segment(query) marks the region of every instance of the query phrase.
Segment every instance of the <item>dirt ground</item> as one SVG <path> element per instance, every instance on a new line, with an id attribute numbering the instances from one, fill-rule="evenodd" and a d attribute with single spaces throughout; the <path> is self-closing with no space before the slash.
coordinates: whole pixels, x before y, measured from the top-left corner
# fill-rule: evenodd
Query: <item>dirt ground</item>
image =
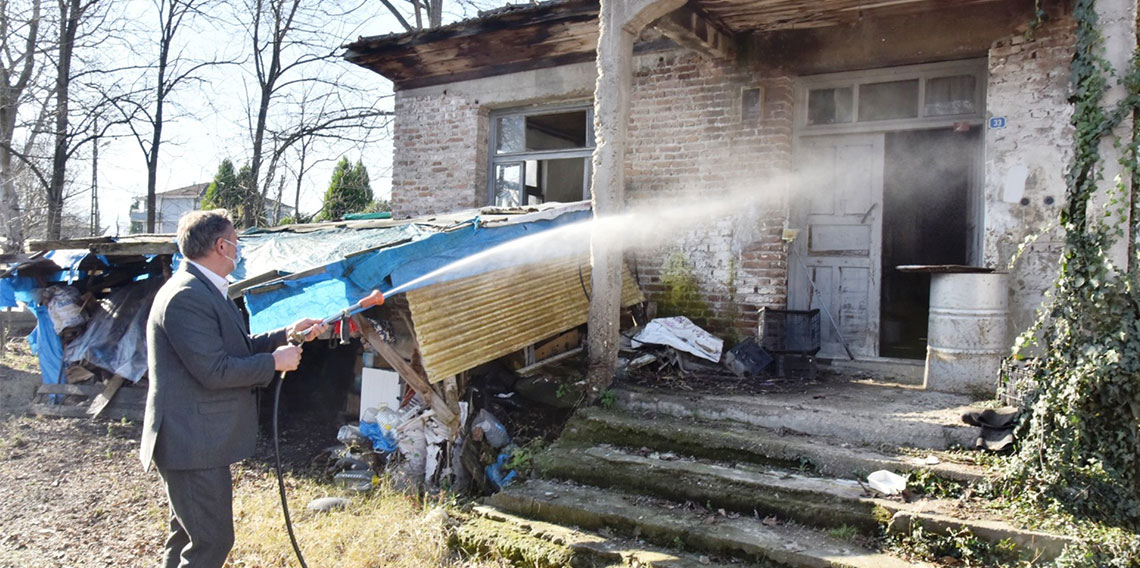
<path id="1" fill-rule="evenodd" d="M 18 343 L 0 356 L 0 568 L 152 567 L 158 565 L 167 524 L 167 504 L 159 475 L 154 470 L 143 472 L 138 457 L 141 424 L 125 421 L 31 417 L 25 412 L 41 376 L 26 369 L 38 369 L 26 346 Z M 282 447 L 286 468 L 305 478 L 319 480 L 321 449 L 337 444 L 335 431 L 314 427 L 311 420 L 283 420 Z M 276 494 L 276 478 L 266 474 L 272 462 L 272 442 L 264 435 L 253 458 L 234 467 L 235 499 L 255 499 Z M 263 519 L 238 519 L 237 523 L 260 523 L 277 528 L 279 510 L 274 510 Z M 236 548 L 229 561 L 232 566 L 263 566 L 258 559 L 240 558 Z M 438 565 L 457 566 L 461 563 L 446 557 Z"/>

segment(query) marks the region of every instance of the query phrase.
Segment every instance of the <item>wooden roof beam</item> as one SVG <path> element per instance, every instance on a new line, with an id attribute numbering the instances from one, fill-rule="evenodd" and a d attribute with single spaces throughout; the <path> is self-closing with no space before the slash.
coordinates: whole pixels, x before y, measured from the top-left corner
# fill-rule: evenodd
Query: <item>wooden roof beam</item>
<path id="1" fill-rule="evenodd" d="M 652 26 L 664 35 L 678 44 L 714 59 L 733 59 L 736 55 L 735 37 L 728 29 L 711 18 L 701 9 L 689 4 L 655 21 Z"/>

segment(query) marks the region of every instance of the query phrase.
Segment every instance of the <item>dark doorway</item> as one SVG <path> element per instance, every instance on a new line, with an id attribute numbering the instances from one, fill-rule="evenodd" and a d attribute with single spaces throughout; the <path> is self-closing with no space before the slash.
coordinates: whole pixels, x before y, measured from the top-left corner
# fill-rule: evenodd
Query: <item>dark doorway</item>
<path id="1" fill-rule="evenodd" d="M 946 129 L 887 133 L 885 143 L 885 153 L 880 345 L 880 356 L 923 360 L 926 354 L 930 278 L 928 274 L 903 273 L 895 269 L 901 265 L 920 265 L 967 264 L 969 198 L 973 165 L 980 138 L 979 131 L 956 132 Z"/>

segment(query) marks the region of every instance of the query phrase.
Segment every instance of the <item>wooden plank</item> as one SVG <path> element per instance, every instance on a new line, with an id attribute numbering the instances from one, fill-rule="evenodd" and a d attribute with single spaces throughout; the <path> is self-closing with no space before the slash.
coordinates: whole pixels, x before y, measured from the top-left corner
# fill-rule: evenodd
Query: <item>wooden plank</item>
<path id="1" fill-rule="evenodd" d="M 89 249 L 93 244 L 100 243 L 112 243 L 115 241 L 110 237 L 104 237 L 94 237 L 58 240 L 34 240 L 28 241 L 26 247 L 29 252 L 35 252 L 55 250 L 76 249 Z"/>
<path id="2" fill-rule="evenodd" d="M 88 413 L 92 418 L 96 418 L 100 416 L 123 384 L 124 378 L 115 374 L 107 383 L 104 390 L 95 397 L 90 406 Z"/>
<path id="3" fill-rule="evenodd" d="M 103 392 L 103 387 L 96 385 L 47 384 L 41 384 L 37 389 L 37 395 L 68 395 L 94 397 Z"/>
<path id="4" fill-rule="evenodd" d="M 72 418 L 87 417 L 87 408 L 82 406 L 70 405 L 60 405 L 34 404 L 29 406 L 29 413 L 38 416 L 68 417 Z"/>
<path id="5" fill-rule="evenodd" d="M 523 367 L 515 371 L 518 375 L 525 376 L 532 373 L 543 366 L 572 357 L 582 352 L 584 348 L 578 347 L 525 367 Z"/>
<path id="6" fill-rule="evenodd" d="M 179 251 L 176 242 L 119 242 L 117 243 L 106 243 L 92 244 L 89 249 L 97 254 L 116 255 L 142 255 L 153 254 L 157 255 L 166 254 L 173 254 Z"/>
<path id="7" fill-rule="evenodd" d="M 145 404 L 148 389 L 135 386 L 124 385 L 118 392 L 112 404 L 119 402 L 131 404 Z"/>
<path id="8" fill-rule="evenodd" d="M 452 410 L 443 396 L 433 388 L 426 376 L 417 371 L 412 364 L 397 353 L 392 346 L 382 340 L 370 322 L 361 316 L 354 316 L 364 338 L 378 355 L 382 357 L 407 383 L 414 390 L 422 396 L 443 423 L 452 429 L 453 434 L 457 433 L 459 427 L 457 413 Z"/>

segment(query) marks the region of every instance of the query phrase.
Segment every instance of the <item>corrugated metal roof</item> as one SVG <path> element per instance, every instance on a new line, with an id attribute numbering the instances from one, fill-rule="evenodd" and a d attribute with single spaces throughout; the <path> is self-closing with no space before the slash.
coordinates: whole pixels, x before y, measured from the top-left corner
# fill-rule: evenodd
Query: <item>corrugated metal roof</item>
<path id="1" fill-rule="evenodd" d="M 433 383 L 585 323 L 587 319 L 588 303 L 585 291 L 590 289 L 591 269 L 587 255 L 496 271 L 410 291 L 407 295 L 424 368 Z M 644 300 L 627 266 L 623 280 L 622 305 L 631 305 Z"/>

